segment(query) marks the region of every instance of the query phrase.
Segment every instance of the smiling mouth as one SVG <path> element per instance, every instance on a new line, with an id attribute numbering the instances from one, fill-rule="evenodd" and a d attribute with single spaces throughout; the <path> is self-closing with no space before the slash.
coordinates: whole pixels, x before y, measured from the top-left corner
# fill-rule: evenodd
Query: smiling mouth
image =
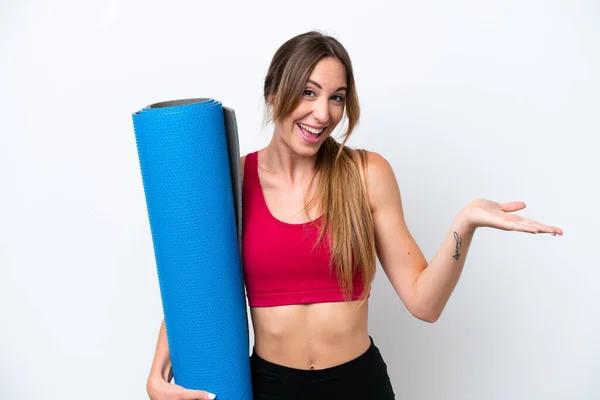
<path id="1" fill-rule="evenodd" d="M 315 137 L 319 137 L 321 133 L 325 130 L 325 128 L 317 129 L 315 129 L 306 125 L 299 123 L 296 124 L 307 134 L 309 134 Z"/>

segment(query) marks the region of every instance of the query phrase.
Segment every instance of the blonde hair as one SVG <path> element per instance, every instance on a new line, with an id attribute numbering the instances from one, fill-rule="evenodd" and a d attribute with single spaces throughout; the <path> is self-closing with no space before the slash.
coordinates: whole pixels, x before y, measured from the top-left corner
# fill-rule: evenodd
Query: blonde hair
<path id="1" fill-rule="evenodd" d="M 264 98 L 267 105 L 265 116 L 266 120 L 282 121 L 291 114 L 301 100 L 305 86 L 314 67 L 324 57 L 335 57 L 345 66 L 347 85 L 345 112 L 348 122 L 347 131 L 342 135 L 343 141 L 339 144 L 331 135 L 324 140 L 317 154 L 315 170 L 310 185 L 318 175 L 316 193 L 305 206 L 305 210 L 316 197 L 322 217 L 322 223 L 316 246 L 327 233 L 331 249 L 330 269 L 335 262 L 337 276 L 345 300 L 352 299 L 355 267 L 359 269 L 362 278 L 364 290 L 361 297 L 365 302 L 376 272 L 376 252 L 373 221 L 368 200 L 367 187 L 363 185 L 359 169 L 350 148 L 345 145 L 359 120 L 360 110 L 350 58 L 344 47 L 333 37 L 324 35 L 315 30 L 290 38 L 275 53 L 264 81 Z M 366 171 L 367 159 L 365 150 L 358 150 L 362 168 Z"/>

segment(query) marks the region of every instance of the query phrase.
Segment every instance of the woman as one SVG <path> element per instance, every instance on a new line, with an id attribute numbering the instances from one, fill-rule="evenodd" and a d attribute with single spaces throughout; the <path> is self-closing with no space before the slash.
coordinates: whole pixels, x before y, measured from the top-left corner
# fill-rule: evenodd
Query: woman
<path id="1" fill-rule="evenodd" d="M 562 230 L 508 213 L 525 208 L 522 202 L 502 204 L 482 199 L 474 200 L 458 213 L 439 251 L 429 265 L 405 224 L 399 188 L 390 164 L 378 153 L 353 150 L 344 145 L 359 120 L 359 106 L 350 59 L 344 47 L 334 38 L 313 31 L 291 38 L 279 48 L 272 61 L 264 85 L 264 96 L 274 128 L 272 139 L 267 147 L 241 158 L 243 174 L 243 267 L 256 344 L 250 359 L 254 399 L 345 398 L 393 399 L 394 395 L 385 363 L 368 332 L 368 299 L 378 256 L 383 269 L 401 300 L 414 317 L 434 323 L 442 312 L 459 278 L 476 228 L 485 227 L 534 233 L 562 234 Z M 147 387 L 151 399 L 210 399 L 215 395 L 199 390 L 188 390 L 170 383 L 172 377 L 168 346 L 163 322 Z M 346 111 L 348 126 L 341 145 L 330 136 Z"/>

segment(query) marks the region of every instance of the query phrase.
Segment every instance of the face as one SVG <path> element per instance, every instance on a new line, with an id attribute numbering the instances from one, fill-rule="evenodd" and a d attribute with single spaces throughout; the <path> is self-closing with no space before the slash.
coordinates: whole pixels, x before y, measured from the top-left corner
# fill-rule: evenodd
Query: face
<path id="1" fill-rule="evenodd" d="M 283 121 L 275 124 L 274 135 L 296 153 L 307 156 L 315 155 L 326 137 L 330 135 L 342 118 L 346 99 L 347 88 L 345 67 L 337 58 L 327 57 L 322 59 L 315 65 L 306 84 L 300 101 L 295 110 Z"/>

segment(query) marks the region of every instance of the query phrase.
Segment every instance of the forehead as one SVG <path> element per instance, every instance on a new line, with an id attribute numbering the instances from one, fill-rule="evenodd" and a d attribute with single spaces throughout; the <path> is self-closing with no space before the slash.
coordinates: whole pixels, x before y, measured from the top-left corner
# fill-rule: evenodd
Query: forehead
<path id="1" fill-rule="evenodd" d="M 337 58 L 327 57 L 322 59 L 316 64 L 311 73 L 309 79 L 318 83 L 325 90 L 329 90 L 333 91 L 342 86 L 347 86 L 346 77 L 346 70 L 343 64 Z"/>

